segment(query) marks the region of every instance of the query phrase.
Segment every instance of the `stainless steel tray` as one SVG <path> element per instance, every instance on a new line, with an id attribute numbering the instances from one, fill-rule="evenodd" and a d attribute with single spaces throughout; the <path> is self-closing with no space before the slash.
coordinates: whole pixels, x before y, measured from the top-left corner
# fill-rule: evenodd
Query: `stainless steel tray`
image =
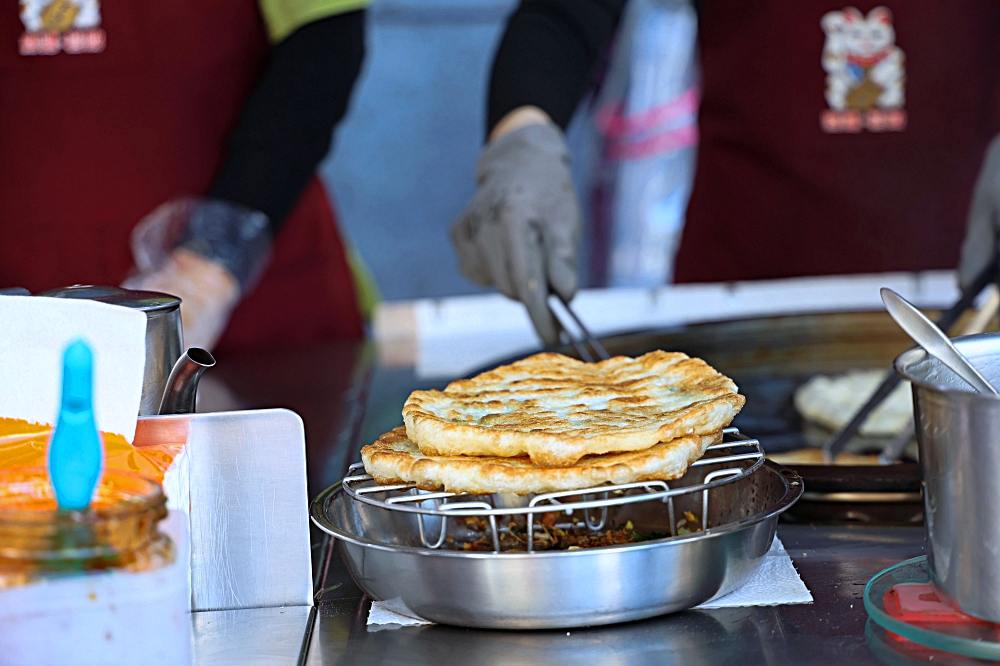
<path id="1" fill-rule="evenodd" d="M 803 490 L 800 477 L 792 471 L 768 462 L 747 477 L 711 489 L 706 531 L 630 544 L 568 551 L 516 552 L 468 552 L 421 546 L 421 513 L 388 510 L 351 499 L 337 483 L 321 493 L 313 502 L 310 513 L 315 524 L 337 539 L 341 555 L 357 585 L 375 599 L 401 598 L 409 608 L 426 619 L 441 623 L 483 628 L 536 629 L 592 626 L 639 619 L 687 609 L 737 588 L 753 572 L 773 542 L 778 516 L 798 500 Z M 630 520 L 639 531 L 670 533 L 668 506 L 661 500 L 608 506 L 607 525 L 616 526 Z M 672 497 L 676 516 L 692 510 L 702 520 L 703 492 Z M 699 467 L 685 476 L 685 483 L 699 484 L 710 471 Z"/>

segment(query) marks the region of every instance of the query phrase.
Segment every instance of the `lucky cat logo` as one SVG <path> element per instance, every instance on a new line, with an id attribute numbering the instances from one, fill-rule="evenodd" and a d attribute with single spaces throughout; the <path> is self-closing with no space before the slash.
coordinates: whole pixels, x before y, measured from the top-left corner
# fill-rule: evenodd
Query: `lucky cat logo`
<path id="1" fill-rule="evenodd" d="M 873 8 L 866 16 L 853 7 L 827 13 L 822 17 L 821 25 L 826 37 L 821 59 L 823 68 L 827 75 L 825 96 L 828 108 L 821 113 L 821 126 L 826 132 L 901 131 L 906 126 L 904 53 L 895 43 L 896 36 L 891 12 L 884 6 Z"/>
<path id="2" fill-rule="evenodd" d="M 19 37 L 19 54 L 24 55 L 55 55 L 59 53 L 75 54 L 88 53 L 101 53 L 106 47 L 106 34 L 102 28 L 99 0 L 21 0 L 19 15 L 26 31 Z"/>

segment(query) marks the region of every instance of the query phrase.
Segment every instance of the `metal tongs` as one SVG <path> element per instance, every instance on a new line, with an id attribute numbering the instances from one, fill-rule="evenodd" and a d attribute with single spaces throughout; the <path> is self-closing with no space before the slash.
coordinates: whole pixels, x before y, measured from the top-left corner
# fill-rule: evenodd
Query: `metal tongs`
<path id="1" fill-rule="evenodd" d="M 548 307 L 560 329 L 560 340 L 572 346 L 581 360 L 588 362 L 609 359 L 610 355 L 598 339 L 592 335 L 580 318 L 562 296 L 557 294 L 552 294 L 547 301 Z M 567 318 L 573 326 L 567 326 Z M 556 302 L 560 306 L 555 308 Z"/>
<path id="2" fill-rule="evenodd" d="M 824 447 L 824 456 L 827 463 L 832 463 L 856 434 L 866 419 L 889 395 L 901 380 L 894 370 L 889 370 L 882 381 L 869 398 L 855 413 L 850 420 Z M 956 302 L 934 322 L 943 331 L 950 329 L 987 286 L 1000 278 L 1000 264 L 991 264 L 985 268 L 962 294 Z M 887 445 L 880 458 L 881 463 L 895 462 L 905 445 L 913 438 L 913 429 L 911 425 L 895 439 Z"/>

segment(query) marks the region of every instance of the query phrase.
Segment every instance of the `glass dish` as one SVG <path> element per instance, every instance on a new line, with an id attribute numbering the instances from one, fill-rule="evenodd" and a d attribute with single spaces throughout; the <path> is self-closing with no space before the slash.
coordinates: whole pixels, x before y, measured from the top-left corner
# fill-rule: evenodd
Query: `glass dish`
<path id="1" fill-rule="evenodd" d="M 1000 625 L 972 618 L 967 621 L 918 621 L 911 619 L 904 620 L 891 614 L 886 607 L 886 595 L 895 585 L 911 583 L 928 584 L 931 579 L 925 555 L 901 562 L 878 573 L 867 583 L 864 592 L 864 606 L 871 619 L 881 627 L 889 632 L 918 644 L 935 650 L 982 659 L 1000 660 Z"/>

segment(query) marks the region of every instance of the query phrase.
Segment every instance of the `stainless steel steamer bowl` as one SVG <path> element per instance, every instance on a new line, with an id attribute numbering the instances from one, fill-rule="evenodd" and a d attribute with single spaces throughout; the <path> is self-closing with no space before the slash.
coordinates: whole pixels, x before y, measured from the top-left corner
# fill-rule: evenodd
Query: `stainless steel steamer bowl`
<path id="1" fill-rule="evenodd" d="M 996 516 L 1000 502 L 1000 399 L 946 386 L 962 382 L 920 348 L 902 353 L 895 362 L 896 371 L 912 382 L 916 428 L 922 472 L 928 562 L 934 582 L 967 613 L 994 622 L 1000 622 L 1000 519 Z M 997 380 L 996 367 L 1000 360 L 1000 334 L 990 333 L 955 339 L 955 346 L 993 381 Z"/>
<path id="2" fill-rule="evenodd" d="M 687 609 L 738 588 L 754 571 L 772 544 L 779 515 L 797 501 L 804 489 L 797 473 L 768 462 L 746 478 L 712 489 L 708 531 L 630 544 L 568 551 L 516 552 L 467 552 L 419 547 L 418 514 L 389 511 L 353 500 L 336 483 L 314 499 L 311 509 L 313 523 L 337 539 L 340 551 L 356 584 L 375 599 L 399 598 L 419 616 L 440 623 L 482 628 L 543 629 L 600 625 L 639 619 Z M 657 500 L 608 508 L 610 526 L 630 519 L 638 529 L 666 531 L 669 526 L 665 506 Z M 701 493 L 676 498 L 677 512 L 701 507 Z"/>

